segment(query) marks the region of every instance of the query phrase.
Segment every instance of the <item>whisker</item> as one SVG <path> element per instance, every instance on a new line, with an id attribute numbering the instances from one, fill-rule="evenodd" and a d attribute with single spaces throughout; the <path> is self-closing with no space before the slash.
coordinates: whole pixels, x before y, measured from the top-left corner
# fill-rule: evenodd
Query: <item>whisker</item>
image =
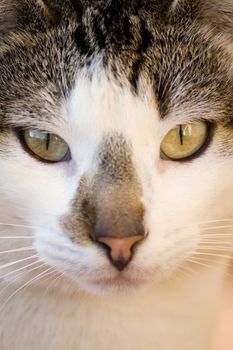
<path id="1" fill-rule="evenodd" d="M 217 237 L 221 238 L 225 237 L 229 238 L 233 237 L 233 233 L 224 232 L 222 233 L 211 233 L 211 232 L 207 234 L 201 234 L 201 237 L 207 239 L 209 238 L 210 240 L 213 236 L 213 238 L 219 238 Z"/>
<path id="2" fill-rule="evenodd" d="M 210 269 L 213 269 L 214 267 L 211 263 L 211 260 L 203 257 L 198 257 L 197 259 L 193 258 L 192 259 L 188 259 L 188 261 L 194 264 L 197 264 Z M 233 277 L 233 275 L 226 271 L 229 266 L 230 265 L 225 262 L 221 261 L 220 263 L 222 267 L 223 265 L 226 269 L 224 272 L 223 270 L 224 275 L 226 275 L 228 277 Z M 210 263 L 210 264 L 202 263 L 202 261 Z"/>
<path id="3" fill-rule="evenodd" d="M 188 276 L 188 277 L 194 274 L 197 274 L 197 272 L 188 266 L 180 266 L 179 269 L 182 268 L 182 271 L 183 269 L 185 273 L 186 271 L 186 276 Z"/>
<path id="4" fill-rule="evenodd" d="M 51 289 L 54 284 L 65 275 L 65 272 L 62 272 L 58 271 L 55 275 L 54 277 L 57 277 L 51 281 L 45 290 L 43 294 L 43 298 L 49 291 L 49 289 Z"/>
<path id="5" fill-rule="evenodd" d="M 23 252 L 32 250 L 36 249 L 32 246 L 28 246 L 30 247 L 25 247 L 21 248 L 13 249 L 0 252 L 0 255 L 11 253 L 19 252 Z"/>
<path id="6" fill-rule="evenodd" d="M 224 233 L 222 234 L 217 234 L 217 236 L 216 237 L 214 233 L 213 236 L 209 233 L 206 235 L 201 235 L 201 243 L 202 241 L 205 242 L 216 242 L 220 243 L 222 242 L 228 244 L 228 243 L 231 244 L 233 243 L 233 240 L 231 240 L 231 235 L 233 239 L 233 235 L 230 234 L 224 235 Z M 224 240 L 220 239 L 220 238 L 224 238 Z M 226 238 L 228 241 L 225 240 Z"/>
<path id="7" fill-rule="evenodd" d="M 16 273 L 24 270 L 28 268 L 37 264 L 43 260 L 39 260 L 35 262 L 34 262 L 22 267 L 12 271 L 4 275 L 0 276 L 0 279 L 3 279 Z M 30 270 L 29 271 L 30 273 Z"/>
<path id="8" fill-rule="evenodd" d="M 205 229 L 203 234 L 202 232 L 204 231 L 202 229 L 201 232 L 201 236 L 204 237 L 210 237 L 214 236 L 213 237 L 216 235 L 217 236 L 225 236 L 223 235 L 229 236 L 233 236 L 233 231 L 227 232 L 222 231 L 216 232 L 212 231 L 214 232 L 205 232 L 206 231 Z M 212 229 L 211 226 L 208 231 Z"/>
<path id="9" fill-rule="evenodd" d="M 16 224 L 8 223 L 0 222 L 0 225 L 5 226 L 13 227 L 24 228 L 42 228 L 38 226 L 27 225 L 21 224 Z"/>
<path id="10" fill-rule="evenodd" d="M 34 255 L 33 255 L 29 257 L 25 258 L 12 262 L 2 265 L 0 265 L 0 270 L 6 268 L 17 264 L 25 261 L 37 258 L 37 254 L 36 254 Z"/>
<path id="11" fill-rule="evenodd" d="M 54 269 L 55 268 L 51 267 L 46 270 L 42 272 L 35 277 L 30 280 L 26 283 L 24 284 L 8 297 L 5 302 L 1 305 L 0 309 L 0 313 L 2 312 L 4 308 L 14 297 L 16 295 L 22 290 L 29 286 L 30 285 L 34 282 L 35 282 L 41 279 L 42 278 L 47 276 L 53 273 L 54 273 Z"/>
<path id="12" fill-rule="evenodd" d="M 208 252 L 204 253 L 205 252 L 200 252 L 196 251 L 194 255 L 201 255 L 208 256 L 217 257 L 224 258 L 228 260 L 233 260 L 233 256 L 225 255 L 221 254 L 209 253 Z"/>
<path id="13" fill-rule="evenodd" d="M 233 242 L 228 242 L 224 240 L 218 239 L 220 240 L 212 240 L 214 241 L 206 239 L 205 240 L 201 240 L 200 242 L 200 246 L 207 245 L 209 245 L 213 247 L 219 246 L 220 247 L 224 247 L 231 248 L 233 246 Z"/>
<path id="14" fill-rule="evenodd" d="M 30 273 L 45 266 L 47 266 L 46 263 L 43 262 L 43 263 L 38 266 L 35 267 L 28 270 L 27 273 Z M 25 272 L 21 273 L 21 274 L 25 274 L 23 273 Z"/>
<path id="15" fill-rule="evenodd" d="M 173 279 L 174 277 L 174 279 L 179 281 L 183 281 L 183 278 L 187 278 L 192 274 L 188 273 L 189 272 L 181 267 L 183 266 L 178 267 L 178 268 L 175 275 L 172 276 Z"/>
<path id="16" fill-rule="evenodd" d="M 192 258 L 188 259 L 187 260 L 187 261 L 193 263 L 193 264 L 197 264 L 203 267 L 212 268 L 214 267 L 211 265 L 205 264 L 193 258 L 191 259 Z"/>
<path id="17" fill-rule="evenodd" d="M 199 256 L 195 257 L 195 255 L 191 258 L 198 261 L 205 261 L 210 263 L 212 267 L 212 265 L 213 261 L 208 256 L 207 257 L 205 253 L 203 256 Z M 223 266 L 229 267 L 229 262 L 223 261 L 219 261 L 218 264 L 221 264 Z"/>
<path id="18" fill-rule="evenodd" d="M 201 246 L 197 248 L 199 249 L 197 250 L 207 250 L 222 251 L 228 251 L 233 253 L 233 248 L 225 247 L 221 247 L 215 246 L 217 247 L 209 246 Z"/>
<path id="19" fill-rule="evenodd" d="M 206 238 L 206 239 L 201 240 L 200 242 L 201 246 L 203 244 L 209 244 L 213 246 L 218 245 L 219 247 L 223 246 L 227 247 L 231 247 L 233 244 L 233 242 L 232 241 L 228 241 L 220 239 L 211 240 L 210 238 L 210 240 Z"/>
<path id="20" fill-rule="evenodd" d="M 206 220 L 196 223 L 199 225 L 211 223 L 224 222 L 233 222 L 233 218 L 223 218 L 225 219 L 221 218 L 223 219 L 218 219 Z"/>
<path id="21" fill-rule="evenodd" d="M 213 246 L 218 245 L 220 244 L 221 246 L 226 245 L 226 247 L 230 247 L 233 246 L 233 242 L 222 240 L 213 240 L 203 239 L 205 240 L 201 240 L 200 244 L 202 245 L 203 243 L 205 244 L 209 244 Z"/>
<path id="22" fill-rule="evenodd" d="M 205 228 L 202 228 L 202 231 L 206 231 L 214 229 L 214 230 L 217 229 L 232 228 L 233 228 L 233 225 L 222 225 L 218 226 L 213 226 Z"/>
<path id="23" fill-rule="evenodd" d="M 12 285 L 17 282 L 19 277 L 25 274 L 25 272 L 23 271 L 21 272 L 12 280 L 1 289 L 0 294 L 3 294 L 5 290 L 6 290 Z M 47 265 L 43 262 L 43 263 L 36 267 L 32 268 L 27 271 L 27 273 L 33 272 L 35 270 L 43 267 Z M 34 262 L 37 263 L 38 263 L 38 261 Z"/>
<path id="24" fill-rule="evenodd" d="M 29 236 L 3 236 L 1 237 L 0 235 L 0 239 L 8 240 L 9 239 L 33 239 L 33 237 Z"/>

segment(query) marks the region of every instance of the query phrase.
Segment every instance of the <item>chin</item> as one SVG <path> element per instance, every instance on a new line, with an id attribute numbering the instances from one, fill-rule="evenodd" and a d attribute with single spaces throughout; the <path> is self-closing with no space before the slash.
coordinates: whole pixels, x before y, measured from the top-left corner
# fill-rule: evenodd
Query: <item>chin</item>
<path id="1" fill-rule="evenodd" d="M 105 277 L 107 276 L 97 278 L 95 277 L 87 279 L 79 279 L 78 283 L 81 289 L 89 294 L 100 296 L 107 296 L 112 297 L 123 296 L 134 293 L 134 294 L 143 290 L 147 289 L 150 285 L 154 283 L 154 278 L 153 280 L 147 277 L 139 276 L 138 275 L 125 272 L 122 272 L 114 276 Z"/>
<path id="2" fill-rule="evenodd" d="M 104 276 L 92 277 L 88 279 L 78 279 L 78 284 L 81 289 L 89 294 L 100 296 L 106 296 L 115 297 L 126 296 L 130 294 L 134 294 L 142 292 L 152 287 L 157 288 L 164 284 L 166 285 L 169 281 L 173 282 L 180 279 L 180 273 L 179 268 L 175 267 L 168 269 L 163 269 L 159 268 L 151 270 L 142 270 L 138 271 L 134 269 L 130 269 L 119 273 L 112 276 L 109 273 L 109 276 Z"/>
<path id="3" fill-rule="evenodd" d="M 135 293 L 141 290 L 146 288 L 146 284 L 139 281 L 129 281 L 120 279 L 118 280 L 114 280 L 92 281 L 81 281 L 80 285 L 82 289 L 90 294 L 96 295 L 99 296 L 110 296 L 108 297 L 122 296 L 133 293 Z"/>

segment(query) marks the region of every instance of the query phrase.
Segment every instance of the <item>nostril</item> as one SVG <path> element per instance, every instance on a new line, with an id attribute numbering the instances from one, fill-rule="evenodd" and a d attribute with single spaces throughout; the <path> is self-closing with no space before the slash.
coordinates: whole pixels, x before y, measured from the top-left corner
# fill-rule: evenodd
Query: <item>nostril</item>
<path id="1" fill-rule="evenodd" d="M 136 245 L 138 243 L 144 239 L 144 236 L 140 235 L 135 236 L 121 238 L 103 237 L 98 237 L 98 242 L 107 250 L 109 257 L 113 265 L 120 271 L 122 271 L 127 265 L 130 261 L 132 257 L 133 253 L 133 249 Z"/>

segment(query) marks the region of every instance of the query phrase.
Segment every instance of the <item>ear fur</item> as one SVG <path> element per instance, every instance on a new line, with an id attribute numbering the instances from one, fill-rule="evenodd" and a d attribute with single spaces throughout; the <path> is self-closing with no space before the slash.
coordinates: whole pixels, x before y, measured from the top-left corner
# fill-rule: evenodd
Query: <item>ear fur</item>
<path id="1" fill-rule="evenodd" d="M 47 27 L 56 24 L 60 18 L 58 12 L 53 8 L 49 6 L 46 1 L 42 0 L 0 0 L 0 36 L 10 32 L 24 29 L 33 30 L 43 30 Z"/>

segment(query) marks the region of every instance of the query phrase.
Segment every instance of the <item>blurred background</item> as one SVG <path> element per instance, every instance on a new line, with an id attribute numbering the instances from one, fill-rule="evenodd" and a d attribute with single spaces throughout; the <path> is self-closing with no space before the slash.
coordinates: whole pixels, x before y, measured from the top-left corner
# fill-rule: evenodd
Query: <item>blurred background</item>
<path id="1" fill-rule="evenodd" d="M 213 350 L 233 350 L 233 270 L 233 266 L 230 272 L 232 278 L 228 279 L 223 287 L 222 294 L 222 306 L 216 336 L 214 341 L 214 345 Z"/>

